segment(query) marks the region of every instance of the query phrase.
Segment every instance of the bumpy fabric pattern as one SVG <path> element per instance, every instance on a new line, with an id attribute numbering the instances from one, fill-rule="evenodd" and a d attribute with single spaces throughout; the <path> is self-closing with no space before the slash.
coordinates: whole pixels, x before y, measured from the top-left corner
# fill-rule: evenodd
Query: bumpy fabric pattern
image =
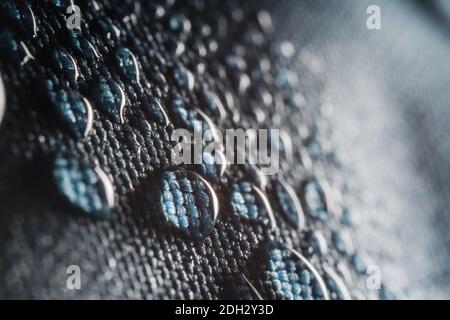
<path id="1" fill-rule="evenodd" d="M 78 1 L 82 12 L 81 30 L 67 30 L 65 10 L 71 1 L 25 1 L 18 5 L 2 0 L 0 30 L 0 68 L 8 99 L 0 133 L 0 193 L 2 209 L 0 227 L 0 298 L 72 298 L 219 299 L 229 292 L 224 284 L 231 278 L 238 289 L 233 298 L 256 298 L 243 276 L 253 274 L 248 280 L 263 298 L 292 299 L 323 298 L 302 260 L 286 251 L 285 245 L 296 249 L 323 279 L 331 298 L 379 298 L 380 290 L 367 290 L 360 260 L 355 264 L 354 251 L 357 244 L 347 251 L 333 231 L 351 228 L 341 219 L 346 211 L 345 197 L 333 197 L 343 190 L 340 167 L 332 148 L 317 146 L 328 141 L 327 124 L 321 120 L 318 104 L 305 105 L 303 100 L 319 102 L 322 86 L 314 70 L 314 63 L 298 54 L 302 49 L 273 36 L 274 26 L 268 10 L 261 10 L 260 3 L 231 1 Z M 239 182 L 252 177 L 245 166 L 232 165 L 212 185 L 221 205 L 217 223 L 209 230 L 213 220 L 206 221 L 209 234 L 204 238 L 202 224 L 198 225 L 195 202 L 205 211 L 210 197 L 203 189 L 189 186 L 185 167 L 172 164 L 170 133 L 177 127 L 197 128 L 197 121 L 207 118 L 219 128 L 286 128 L 292 141 L 300 141 L 290 160 L 285 154 L 278 177 L 289 182 L 310 215 L 303 230 L 299 230 L 274 210 L 276 226 L 248 223 L 232 212 L 239 212 L 251 218 L 258 216 L 258 206 L 242 202 L 242 193 L 249 193 L 252 185 Z M 47 183 L 53 163 L 50 159 L 55 152 L 68 152 L 79 161 L 95 164 L 110 178 L 117 199 L 108 219 L 96 219 L 60 205 Z M 326 200 L 311 194 L 303 186 L 317 174 L 332 186 Z M 82 270 L 82 289 L 73 291 L 66 287 L 66 267 L 76 264 Z M 319 229 L 329 246 L 326 254 L 320 256 L 307 235 Z M 277 194 L 269 187 L 256 181 L 269 204 L 277 201 Z M 162 225 L 161 208 L 170 223 L 196 239 L 181 237 L 178 230 Z M 163 190 L 162 202 L 154 203 L 148 195 Z M 92 127 L 85 116 L 91 106 L 93 115 Z M 267 241 L 277 241 L 279 248 L 266 245 Z M 180 175 L 169 170 L 182 170 Z"/>

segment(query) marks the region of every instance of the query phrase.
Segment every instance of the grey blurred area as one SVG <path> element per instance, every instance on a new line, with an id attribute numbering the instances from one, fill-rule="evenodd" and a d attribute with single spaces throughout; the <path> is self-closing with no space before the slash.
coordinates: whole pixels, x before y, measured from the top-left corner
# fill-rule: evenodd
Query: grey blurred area
<path id="1" fill-rule="evenodd" d="M 333 106 L 329 118 L 333 130 L 332 139 L 341 155 L 345 155 L 352 179 L 360 196 L 353 205 L 356 224 L 355 237 L 372 262 L 380 267 L 382 278 L 399 298 L 416 299 L 435 299 L 450 298 L 450 212 L 450 60 L 450 1 L 391 1 L 316 0 L 303 2 L 287 1 L 273 8 L 278 31 L 308 50 L 319 61 L 325 88 L 321 103 Z M 381 30 L 369 30 L 365 24 L 368 17 L 366 10 L 369 5 L 378 5 L 381 13 Z"/>

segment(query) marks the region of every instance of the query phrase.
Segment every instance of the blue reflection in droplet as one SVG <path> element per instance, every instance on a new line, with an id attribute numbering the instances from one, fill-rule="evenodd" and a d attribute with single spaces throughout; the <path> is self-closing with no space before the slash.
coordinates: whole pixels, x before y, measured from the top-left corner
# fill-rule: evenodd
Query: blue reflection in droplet
<path id="1" fill-rule="evenodd" d="M 306 212 L 313 217 L 317 219 L 325 221 L 328 217 L 325 195 L 320 185 L 316 179 L 312 179 L 307 181 L 303 188 L 303 206 Z"/>
<path id="2" fill-rule="evenodd" d="M 49 80 L 45 82 L 47 93 L 52 103 L 55 113 L 63 126 L 76 137 L 82 137 L 87 135 L 92 128 L 93 120 L 93 114 L 91 106 L 88 100 L 75 91 L 68 89 L 61 89 L 55 88 L 53 83 Z"/>
<path id="3" fill-rule="evenodd" d="M 125 94 L 122 88 L 115 81 L 100 77 L 97 81 L 92 84 L 93 88 L 92 92 L 92 96 L 96 106 L 109 115 L 115 122 L 119 122 L 123 123 L 124 121 L 123 115 L 126 102 Z"/>
<path id="4" fill-rule="evenodd" d="M 66 154 L 58 154 L 54 160 L 52 170 L 55 183 L 60 193 L 72 206 L 77 208 L 87 214 L 97 217 L 109 217 L 114 204 L 114 194 L 113 187 L 107 176 L 100 168 L 91 166 L 85 162 L 74 158 Z"/>
<path id="5" fill-rule="evenodd" d="M 305 220 L 302 207 L 298 198 L 295 192 L 289 184 L 279 178 L 278 180 L 274 180 L 273 184 L 275 189 L 275 194 L 277 198 L 279 204 L 281 208 L 281 213 L 286 217 L 289 222 L 297 228 L 303 229 L 305 225 Z"/>
<path id="6" fill-rule="evenodd" d="M 116 52 L 115 57 L 120 68 L 123 74 L 130 80 L 136 83 L 139 83 L 140 76 L 140 72 L 138 62 L 135 56 L 129 49 L 124 47 L 120 47 Z"/>
<path id="7" fill-rule="evenodd" d="M 204 238 L 212 229 L 217 217 L 219 209 L 219 205 L 217 195 L 208 182 L 199 175 L 189 171 L 179 170 L 173 171 L 165 171 L 162 176 L 161 184 L 162 192 L 160 201 L 163 213 L 167 223 L 171 226 L 174 227 L 191 238 L 200 239 Z"/>
<path id="8" fill-rule="evenodd" d="M 60 72 L 64 73 L 66 76 L 68 78 L 75 81 L 78 79 L 79 74 L 77 65 L 75 60 L 65 49 L 61 48 L 56 48 L 52 51 L 51 56 L 52 62 L 55 68 Z"/>

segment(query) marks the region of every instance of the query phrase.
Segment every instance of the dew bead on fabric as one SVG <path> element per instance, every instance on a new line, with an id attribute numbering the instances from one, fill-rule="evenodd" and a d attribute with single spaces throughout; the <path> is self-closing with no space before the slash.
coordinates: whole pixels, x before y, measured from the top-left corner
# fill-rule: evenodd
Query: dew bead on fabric
<path id="1" fill-rule="evenodd" d="M 207 183 L 206 180 L 202 179 L 199 175 L 189 171 L 181 170 L 176 170 L 172 171 L 166 171 L 162 174 L 161 183 L 161 187 L 162 193 L 160 201 L 162 212 L 167 223 L 172 227 L 180 231 L 184 234 L 195 239 L 201 239 L 208 235 L 213 227 L 218 213 L 218 204 L 216 196 L 214 192 Z"/>

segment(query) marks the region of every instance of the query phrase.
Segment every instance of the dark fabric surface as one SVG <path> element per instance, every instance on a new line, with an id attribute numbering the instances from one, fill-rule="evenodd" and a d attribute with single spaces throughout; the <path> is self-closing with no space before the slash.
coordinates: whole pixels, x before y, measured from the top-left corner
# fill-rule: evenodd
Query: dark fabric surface
<path id="1" fill-rule="evenodd" d="M 317 281 L 304 281 L 304 265 L 286 246 L 303 254 L 317 270 L 332 298 L 362 298 L 392 298 L 387 288 L 400 298 L 448 298 L 448 198 L 448 92 L 448 32 L 445 17 L 436 18 L 435 10 L 420 2 L 392 1 L 381 2 L 383 30 L 370 31 L 365 27 L 367 2 L 346 1 L 212 2 L 76 1 L 82 12 L 81 35 L 95 47 L 98 58 L 87 45 L 73 40 L 66 26 L 65 1 L 31 2 L 37 28 L 34 36 L 32 19 L 14 19 L 3 6 L 1 16 L 0 70 L 7 98 L 5 113 L 0 125 L 0 298 L 99 298 L 180 299 L 258 298 L 246 282 L 247 278 L 265 299 L 301 298 L 304 292 L 312 298 L 322 298 Z M 227 109 L 225 118 L 213 120 L 219 128 L 282 128 L 292 142 L 292 159 L 282 151 L 280 178 L 287 181 L 301 200 L 306 216 L 306 227 L 299 231 L 282 214 L 272 184 L 263 190 L 274 210 L 276 228 L 237 216 L 230 197 L 238 182 L 253 179 L 244 166 L 230 165 L 219 181 L 210 181 L 220 201 L 218 220 L 206 238 L 194 240 L 163 222 L 157 195 L 161 190 L 161 173 L 174 170 L 198 170 L 172 164 L 170 157 L 172 130 L 184 125 L 177 116 L 172 97 L 181 96 L 190 108 L 208 112 L 198 95 L 205 89 L 217 93 Z M 96 218 L 79 212 L 58 196 L 52 175 L 54 155 L 63 151 L 101 168 L 112 182 L 116 202 L 108 218 Z M 56 86 L 80 93 L 93 103 L 94 127 L 86 138 L 74 135 L 80 128 L 67 127 L 55 113 L 54 99 L 44 81 L 51 80 Z M 102 77 L 119 85 L 126 97 L 122 124 L 102 103 L 94 89 Z M 326 221 L 308 211 L 304 185 L 315 178 L 328 187 Z M 129 48 L 139 61 L 140 79 L 138 84 L 116 63 L 115 54 L 119 48 Z M 74 57 L 80 73 L 76 80 L 67 68 L 58 68 L 51 59 L 54 48 L 63 48 Z M 382 290 L 367 289 L 365 269 L 358 268 L 357 258 L 381 269 Z M 81 290 L 68 290 L 66 267 L 77 264 L 81 270 Z M 149 99 L 157 99 L 169 116 L 168 126 L 154 112 L 148 113 Z M 194 75 L 194 89 L 180 82 L 176 71 L 183 66 Z M 181 13 L 190 22 L 190 30 L 177 30 L 170 22 Z M 315 247 L 313 232 L 323 233 L 328 251 L 321 255 Z M 24 49 L 12 50 L 9 33 L 17 43 L 22 40 L 34 58 L 23 60 Z M 281 49 L 284 40 L 291 42 L 296 50 L 292 57 Z M 243 68 L 229 60 L 237 55 L 246 63 Z M 244 73 L 249 77 L 249 88 L 244 90 Z M 202 35 L 205 24 L 210 27 L 211 35 Z M 183 53 L 176 52 L 180 42 L 186 46 Z M 270 12 L 272 25 L 268 25 L 266 12 Z"/>

